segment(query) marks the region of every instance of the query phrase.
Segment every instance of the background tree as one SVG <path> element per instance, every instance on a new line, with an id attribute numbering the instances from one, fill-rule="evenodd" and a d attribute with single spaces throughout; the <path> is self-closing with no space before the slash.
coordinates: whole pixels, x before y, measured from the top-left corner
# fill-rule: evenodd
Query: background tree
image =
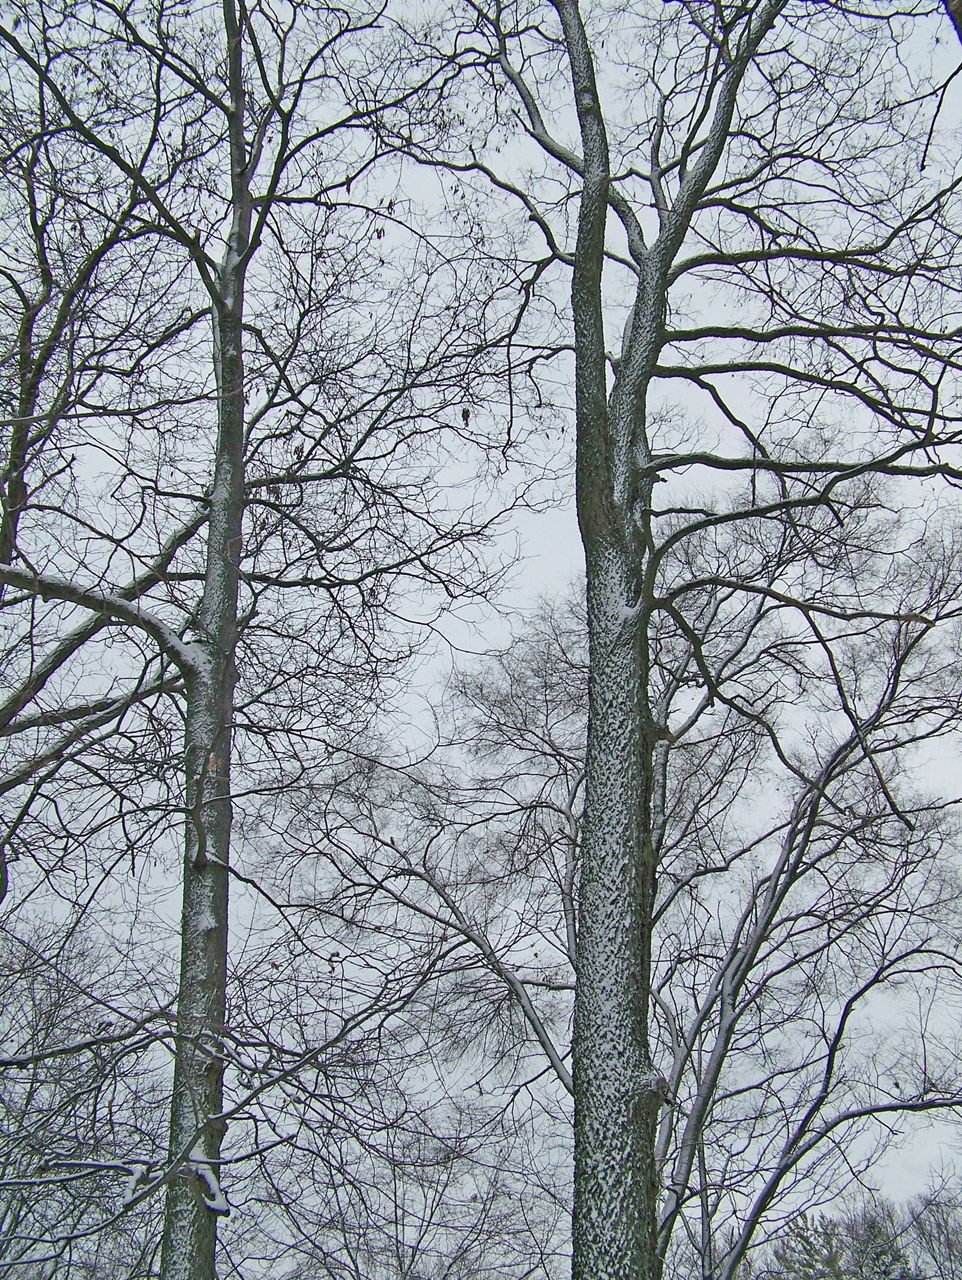
<path id="1" fill-rule="evenodd" d="M 945 1182 L 898 1205 L 879 1196 L 840 1216 L 810 1216 L 803 1214 L 793 1220 L 769 1254 L 753 1270 L 761 1275 L 840 1277 L 953 1275 L 958 1265 L 960 1242 L 957 1195 L 951 1182 Z"/>
<path id="2" fill-rule="evenodd" d="M 956 667 L 939 668 L 931 632 L 903 653 L 886 648 L 874 624 L 864 637 L 847 636 L 865 704 L 858 732 L 813 734 L 800 777 L 772 752 L 765 725 L 748 733 L 731 710 L 702 712 L 666 751 L 664 781 L 665 896 L 654 938 L 654 1038 L 671 1100 L 659 1130 L 659 1248 L 668 1269 L 727 1275 L 803 1205 L 831 1204 L 848 1178 L 871 1180 L 874 1166 L 911 1115 L 955 1107 L 959 1085 L 946 1010 L 959 999 L 955 966 L 958 884 L 950 863 L 955 833 L 938 792 L 920 792 L 915 777 L 925 723 L 948 742 L 958 731 Z M 460 745 L 445 775 L 432 771 L 396 784 L 364 780 L 364 810 L 351 812 L 346 779 L 325 809 L 325 843 L 345 882 L 341 908 L 352 921 L 368 920 L 396 939 L 417 936 L 418 918 L 454 960 L 425 1016 L 438 1045 L 446 1043 L 455 1096 L 467 1093 L 495 1116 L 529 1119 L 542 1144 L 524 1154 L 529 1186 L 563 1188 L 559 1176 L 569 1122 L 568 1022 L 574 985 L 572 910 L 577 871 L 584 772 L 584 635 L 576 607 L 547 614 L 461 687 Z M 778 727 L 786 737 L 806 706 L 818 718 L 836 690 L 813 645 L 773 640 L 758 620 L 742 616 L 724 633 L 740 698 L 761 690 L 787 700 L 794 714 Z M 686 654 L 663 643 L 660 654 L 666 681 L 676 659 L 673 705 L 692 716 L 684 679 Z M 936 548 L 929 542 L 911 562 L 911 576 Z M 712 636 L 723 671 L 722 631 Z M 884 761 L 886 796 L 873 769 Z M 790 661 L 793 680 L 775 693 Z M 778 797 L 761 808 L 758 793 Z"/>
<path id="3" fill-rule="evenodd" d="M 869 1277 L 891 1277 L 895 1280 L 907 1280 L 915 1274 L 893 1234 L 890 1223 L 885 1223 L 877 1216 L 868 1217 L 860 1222 L 843 1224 L 835 1220 L 823 1218 L 810 1222 L 803 1214 L 794 1225 L 790 1235 L 775 1250 L 775 1263 L 781 1274 L 803 1277 Z"/>
<path id="4" fill-rule="evenodd" d="M 117 1159 L 118 1152 L 163 1141 L 165 1091 L 140 1058 L 153 1033 L 142 1026 L 137 1036 L 126 1038 L 121 1054 L 115 1053 L 119 1027 L 115 1012 L 137 998 L 111 978 L 111 957 L 73 929 L 35 923 L 29 936 L 4 940 L 1 974 L 4 1014 L 3 1043 L 22 1049 L 21 1070 L 6 1081 L 2 1097 L 2 1165 L 0 1169 L 0 1257 L 5 1273 L 17 1279 L 62 1273 L 79 1276 L 113 1275 L 138 1278 L 151 1273 L 161 1225 L 157 1202 L 145 1216 L 118 1221 L 115 1180 L 130 1181 L 130 1170 Z M 35 1262 L 37 1247 L 53 1237 L 59 1241 L 55 1259 L 45 1264 Z M 114 1220 L 113 1231 L 103 1231 L 104 1218 Z"/>

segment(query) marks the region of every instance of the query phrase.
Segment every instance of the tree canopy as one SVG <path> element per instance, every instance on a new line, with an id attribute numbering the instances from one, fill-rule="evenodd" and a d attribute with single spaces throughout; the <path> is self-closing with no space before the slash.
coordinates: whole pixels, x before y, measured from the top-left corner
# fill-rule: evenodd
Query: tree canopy
<path id="1" fill-rule="evenodd" d="M 2 10 L 0 636 L 4 657 L 0 850 L 0 1270 L 25 1280 L 87 1274 L 189 1280 L 231 1276 L 662 1280 L 665 1271 L 729 1280 L 759 1265 L 793 1280 L 913 1280 L 954 1256 L 948 1200 L 915 1215 L 945 1242 L 924 1256 L 885 1206 L 856 1218 L 820 1217 L 850 1185 L 871 1188 L 877 1162 L 919 1119 L 954 1117 L 962 1098 L 957 1046 L 959 903 L 957 754 L 962 717 L 959 364 L 962 341 L 957 5 L 795 0 L 531 0 L 446 5 L 60 0 Z M 574 503 L 586 569 L 564 598 L 529 585 L 521 614 L 498 592 L 525 561 L 510 545 L 517 511 Z M 469 658 L 444 639 L 456 620 L 475 629 Z"/>

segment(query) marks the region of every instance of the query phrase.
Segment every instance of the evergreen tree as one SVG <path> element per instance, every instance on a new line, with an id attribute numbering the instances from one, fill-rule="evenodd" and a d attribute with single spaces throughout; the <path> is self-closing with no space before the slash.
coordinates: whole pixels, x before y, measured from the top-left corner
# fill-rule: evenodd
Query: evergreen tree
<path id="1" fill-rule="evenodd" d="M 774 1251 L 775 1264 L 769 1273 L 787 1280 L 923 1280 L 922 1276 L 913 1266 L 900 1242 L 900 1232 L 893 1213 L 884 1209 L 868 1211 L 846 1219 L 836 1219 L 824 1216 L 811 1218 L 803 1214 L 793 1221 L 787 1235 Z"/>

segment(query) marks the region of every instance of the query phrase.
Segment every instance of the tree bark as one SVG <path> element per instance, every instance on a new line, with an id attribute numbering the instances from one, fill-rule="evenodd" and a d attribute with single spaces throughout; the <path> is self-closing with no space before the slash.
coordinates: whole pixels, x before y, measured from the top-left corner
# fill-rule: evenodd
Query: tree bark
<path id="1" fill-rule="evenodd" d="M 220 1151 L 224 1134 L 222 1037 L 226 1018 L 228 875 L 232 815 L 230 770 L 239 573 L 244 503 L 244 427 L 243 302 L 252 209 L 248 180 L 241 67 L 241 33 L 232 0 L 225 0 L 223 7 L 229 66 L 232 226 L 218 280 L 219 296 L 213 303 L 213 360 L 217 388 L 218 424 L 204 586 L 198 622 L 201 671 L 188 686 L 185 755 L 186 822 L 177 1041 L 170 1124 L 170 1160 L 181 1165 L 168 1185 L 161 1264 L 163 1280 L 215 1280 L 216 1218 L 228 1208 L 220 1188 Z"/>
<path id="2" fill-rule="evenodd" d="M 608 411 L 601 288 L 610 176 L 607 139 L 586 35 L 575 3 L 562 0 L 556 6 L 564 29 L 584 147 L 584 174 L 572 289 L 576 347 L 577 483 L 578 516 L 586 555 L 589 650 L 589 723 L 573 1045 L 575 1163 L 572 1280 L 654 1280 L 656 1262 L 654 1136 L 661 1095 L 648 1044 L 647 1017 L 654 871 L 650 840 L 651 756 L 652 747 L 641 602 L 644 565 L 630 521 L 631 496 L 615 479 L 626 476 L 625 428 L 630 438 L 633 412 L 639 401 L 620 396 Z"/>
<path id="3" fill-rule="evenodd" d="M 586 559 L 589 660 L 589 712 L 573 1038 L 574 1142 L 573 1280 L 658 1280 L 661 1270 L 656 1223 L 659 1187 L 656 1151 L 657 1124 L 668 1086 L 651 1059 L 649 1024 L 653 919 L 657 886 L 657 862 L 652 819 L 658 742 L 666 735 L 651 705 L 649 631 L 657 594 L 651 528 L 653 476 L 646 423 L 648 389 L 664 339 L 669 270 L 700 199 L 725 150 L 738 89 L 760 43 L 783 6 L 783 0 L 758 6 L 726 71 L 704 147 L 696 163 L 680 179 L 675 199 L 659 208 L 660 234 L 646 247 L 639 222 L 621 200 L 619 211 L 637 270 L 637 289 L 610 395 L 607 390 L 603 294 L 606 211 L 615 196 L 603 110 L 595 78 L 592 53 L 576 0 L 554 0 L 564 34 L 582 141 L 582 181 L 572 287 L 575 344 L 577 433 L 576 484 L 578 517 Z"/>

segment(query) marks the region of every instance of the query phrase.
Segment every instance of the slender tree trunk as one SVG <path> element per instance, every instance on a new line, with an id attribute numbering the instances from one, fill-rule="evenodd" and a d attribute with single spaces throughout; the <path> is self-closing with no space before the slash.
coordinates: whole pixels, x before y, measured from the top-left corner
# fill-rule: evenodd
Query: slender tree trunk
<path id="1" fill-rule="evenodd" d="M 23 176 L 30 214 L 30 221 L 40 286 L 39 295 L 32 301 L 24 300 L 17 333 L 18 394 L 16 416 L 12 424 L 7 460 L 0 480 L 2 504 L 0 511 L 0 564 L 13 565 L 19 521 L 27 502 L 27 472 L 30 438 L 37 430 L 35 417 L 40 386 L 48 360 L 66 325 L 67 311 L 62 307 L 60 321 L 37 353 L 34 341 L 34 327 L 38 317 L 51 300 L 53 282 L 43 237 L 42 220 L 38 213 L 33 177 L 29 166 Z M 0 599 L 4 591 L 0 585 Z"/>
<path id="2" fill-rule="evenodd" d="M 188 687 L 186 739 L 186 817 L 180 981 L 170 1136 L 170 1160 L 184 1162 L 168 1186 L 161 1264 L 163 1280 L 215 1280 L 216 1218 L 227 1210 L 220 1184 L 219 1152 L 226 1127 L 222 1119 L 223 1063 L 221 1044 L 226 1012 L 228 877 L 232 811 L 230 793 L 231 741 L 237 626 L 238 586 L 244 503 L 244 382 L 242 316 L 251 215 L 244 131 L 244 106 L 241 73 L 241 35 L 232 1 L 224 0 L 224 15 L 229 59 L 230 135 L 233 217 L 227 250 L 218 278 L 220 295 L 213 308 L 213 357 L 218 396 L 218 427 L 204 587 L 198 621 L 199 643 L 204 655 L 201 672 Z"/>
<path id="3" fill-rule="evenodd" d="M 213 1280 L 218 1200 L 215 1183 L 224 1128 L 221 1119 L 223 1066 L 219 1040 L 225 1028 L 227 953 L 228 873 L 232 812 L 230 794 L 231 730 L 235 668 L 238 572 L 243 508 L 243 376 L 239 317 L 223 313 L 215 323 L 215 351 L 220 377 L 218 444 L 211 508 L 205 584 L 199 619 L 199 647 L 203 650 L 202 673 L 191 680 L 187 690 L 186 758 L 186 810 L 180 980 L 170 1139 L 171 1160 L 188 1157 L 180 1175 L 172 1180 L 168 1189 L 161 1273 L 166 1280 Z"/>
<path id="4" fill-rule="evenodd" d="M 26 308 L 20 322 L 18 339 L 21 385 L 17 408 L 17 416 L 12 425 L 7 462 L 2 475 L 2 510 L 0 514 L 0 564 L 9 565 L 13 562 L 19 518 L 26 504 L 26 473 L 29 432 L 36 406 L 37 382 L 26 368 L 31 356 L 30 346 L 33 323 L 42 303 Z"/>

